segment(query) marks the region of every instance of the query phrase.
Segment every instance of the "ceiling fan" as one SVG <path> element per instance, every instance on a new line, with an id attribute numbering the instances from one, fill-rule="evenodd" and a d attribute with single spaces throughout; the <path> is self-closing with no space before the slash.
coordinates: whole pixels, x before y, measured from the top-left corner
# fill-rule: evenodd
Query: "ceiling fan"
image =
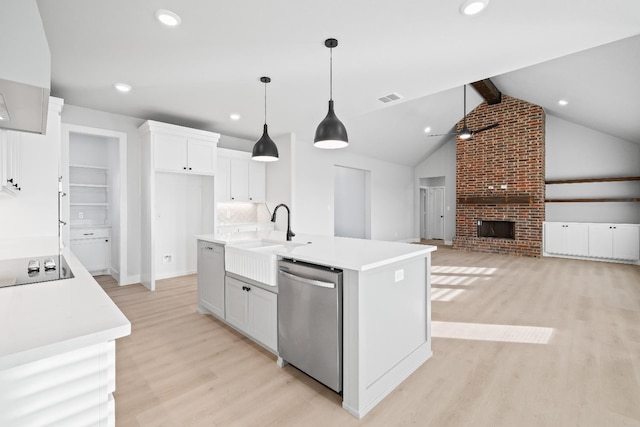
<path id="1" fill-rule="evenodd" d="M 466 85 L 463 85 L 464 93 L 464 99 L 463 106 L 464 110 L 463 123 L 463 127 L 459 132 L 442 134 L 431 134 L 426 136 L 430 137 L 439 136 L 453 135 L 457 135 L 460 139 L 465 140 L 469 140 L 472 136 L 477 134 L 494 128 L 500 125 L 498 122 L 492 124 L 476 130 L 472 130 L 468 128 L 466 121 Z"/>

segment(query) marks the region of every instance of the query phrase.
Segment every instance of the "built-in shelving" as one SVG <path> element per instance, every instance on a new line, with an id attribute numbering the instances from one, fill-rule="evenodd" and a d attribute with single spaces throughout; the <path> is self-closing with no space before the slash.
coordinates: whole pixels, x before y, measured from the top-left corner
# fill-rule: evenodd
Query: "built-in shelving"
<path id="1" fill-rule="evenodd" d="M 557 180 L 547 180 L 545 185 L 579 184 L 597 183 L 618 182 L 640 181 L 640 176 L 630 176 L 628 177 L 613 177 L 591 178 Z M 640 202 L 640 197 L 610 197 L 606 198 L 577 198 L 545 199 L 545 203 L 598 203 L 621 202 Z"/>
<path id="2" fill-rule="evenodd" d="M 86 226 L 109 225 L 109 169 L 105 167 L 81 164 L 74 164 L 69 166 L 69 180 L 70 206 L 71 210 L 70 215 L 72 226 Z"/>

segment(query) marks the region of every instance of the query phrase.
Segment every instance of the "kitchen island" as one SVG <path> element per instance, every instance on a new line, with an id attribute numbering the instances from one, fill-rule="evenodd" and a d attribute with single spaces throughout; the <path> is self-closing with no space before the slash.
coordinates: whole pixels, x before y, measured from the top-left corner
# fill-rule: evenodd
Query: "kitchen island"
<path id="1" fill-rule="evenodd" d="M 431 356 L 430 254 L 437 248 L 433 246 L 311 235 L 296 235 L 291 243 L 273 249 L 274 254 L 280 257 L 325 266 L 338 268 L 343 271 L 343 408 L 360 419 Z M 285 237 L 284 232 L 254 232 L 196 236 L 200 242 L 208 242 L 220 245 L 228 245 L 258 240 L 284 243 Z"/>
<path id="2" fill-rule="evenodd" d="M 48 425 L 84 425 L 107 426 L 115 425 L 115 404 L 112 393 L 115 389 L 115 340 L 131 334 L 130 322 L 67 248 L 62 253 L 75 277 L 67 279 L 0 288 L 0 408 L 0 426 Z M 36 241 L 0 241 L 0 259 L 8 259 L 52 255 L 57 253 L 57 239 L 40 239 Z M 2 271 L 0 275 L 9 276 L 12 272 Z"/>

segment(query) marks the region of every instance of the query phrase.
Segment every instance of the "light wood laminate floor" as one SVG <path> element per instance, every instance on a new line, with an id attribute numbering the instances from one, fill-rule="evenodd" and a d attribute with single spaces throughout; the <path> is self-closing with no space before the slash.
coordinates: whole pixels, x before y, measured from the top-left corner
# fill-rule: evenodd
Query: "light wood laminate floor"
<path id="1" fill-rule="evenodd" d="M 98 277 L 98 281 L 132 322 L 132 335 L 117 341 L 116 417 L 118 426 L 562 426 L 640 426 L 640 266 L 549 258 L 538 259 L 457 251 L 441 246 L 432 258 L 433 357 L 360 421 L 341 409 L 341 397 L 290 366 L 277 368 L 274 356 L 215 319 L 196 313 L 196 276 L 189 276 L 157 282 L 157 291 L 150 292 L 140 285 L 118 287 L 109 276 Z"/>

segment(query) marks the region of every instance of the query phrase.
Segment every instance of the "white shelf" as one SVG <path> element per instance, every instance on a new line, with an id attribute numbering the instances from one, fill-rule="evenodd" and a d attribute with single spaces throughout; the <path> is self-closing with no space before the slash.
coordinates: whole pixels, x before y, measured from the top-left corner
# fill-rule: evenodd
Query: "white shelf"
<path id="1" fill-rule="evenodd" d="M 95 169 L 102 170 L 108 172 L 108 168 L 106 167 L 97 166 L 85 165 L 68 165 L 72 168 L 76 168 Z"/>
<path id="2" fill-rule="evenodd" d="M 75 184 L 69 184 L 70 187 L 75 187 L 94 188 L 104 188 L 108 189 L 108 185 L 104 184 L 79 184 L 73 183 Z"/>
<path id="3" fill-rule="evenodd" d="M 70 203 L 70 206 L 108 206 L 108 203 Z"/>

